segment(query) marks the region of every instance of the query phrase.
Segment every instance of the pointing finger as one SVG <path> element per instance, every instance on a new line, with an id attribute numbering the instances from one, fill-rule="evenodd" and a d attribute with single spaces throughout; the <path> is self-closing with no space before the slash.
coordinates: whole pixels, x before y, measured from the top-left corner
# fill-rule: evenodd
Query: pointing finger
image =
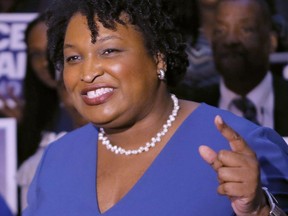
<path id="1" fill-rule="evenodd" d="M 233 152 L 248 154 L 254 154 L 253 152 L 246 143 L 241 136 L 224 122 L 222 118 L 218 115 L 215 118 L 215 124 L 217 128 L 221 133 L 228 141 Z"/>

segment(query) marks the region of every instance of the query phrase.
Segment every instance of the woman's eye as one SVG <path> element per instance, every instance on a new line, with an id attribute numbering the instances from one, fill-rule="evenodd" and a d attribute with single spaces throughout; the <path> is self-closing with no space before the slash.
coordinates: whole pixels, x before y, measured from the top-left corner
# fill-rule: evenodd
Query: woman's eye
<path id="1" fill-rule="evenodd" d="M 116 49 L 105 49 L 102 53 L 102 55 L 107 55 L 112 54 L 120 51 Z"/>
<path id="2" fill-rule="evenodd" d="M 75 62 L 81 58 L 78 56 L 68 56 L 70 57 L 66 57 L 65 60 L 68 64 L 69 63 Z"/>

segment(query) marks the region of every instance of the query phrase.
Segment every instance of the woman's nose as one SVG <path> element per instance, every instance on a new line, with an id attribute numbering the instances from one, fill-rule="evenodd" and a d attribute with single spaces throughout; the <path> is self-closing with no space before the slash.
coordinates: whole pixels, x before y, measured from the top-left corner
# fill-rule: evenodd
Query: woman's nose
<path id="1" fill-rule="evenodd" d="M 102 67 L 101 64 L 91 60 L 84 63 L 82 70 L 81 79 L 81 81 L 85 82 L 90 83 L 94 82 L 95 79 L 100 76 L 103 75 L 104 72 Z"/>

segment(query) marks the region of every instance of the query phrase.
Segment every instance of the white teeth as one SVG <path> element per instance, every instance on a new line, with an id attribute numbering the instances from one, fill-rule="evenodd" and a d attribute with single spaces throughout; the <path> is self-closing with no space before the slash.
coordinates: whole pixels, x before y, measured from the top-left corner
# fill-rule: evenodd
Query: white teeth
<path id="1" fill-rule="evenodd" d="M 87 92 L 87 97 L 90 99 L 98 97 L 109 92 L 111 92 L 114 90 L 111 88 L 101 88 L 94 91 L 91 91 Z"/>

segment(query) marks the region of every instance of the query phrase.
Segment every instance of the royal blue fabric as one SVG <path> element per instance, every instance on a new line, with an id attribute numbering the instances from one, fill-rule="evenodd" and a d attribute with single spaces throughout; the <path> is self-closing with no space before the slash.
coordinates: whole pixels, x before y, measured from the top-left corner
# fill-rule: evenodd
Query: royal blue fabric
<path id="1" fill-rule="evenodd" d="M 11 211 L 7 205 L 7 204 L 2 196 L 0 194 L 0 216 L 13 216 L 12 212 Z"/>
<path id="2" fill-rule="evenodd" d="M 28 206 L 23 215 L 28 216 L 96 216 L 100 215 L 113 216 L 194 216 L 202 215 L 227 216 L 234 215 L 228 198 L 217 194 L 218 181 L 215 173 L 211 167 L 203 161 L 198 152 L 198 147 L 203 144 L 208 145 L 217 151 L 221 149 L 230 149 L 228 142 L 223 138 L 214 125 L 214 117 L 218 114 L 243 137 L 256 152 L 261 164 L 261 178 L 263 186 L 268 187 L 273 194 L 279 199 L 281 207 L 288 211 L 288 147 L 281 137 L 271 129 L 260 127 L 228 112 L 207 105 L 202 103 L 182 124 L 152 164 L 132 189 L 115 205 L 103 214 L 99 212 L 97 201 L 96 185 L 97 139 L 98 135 L 97 128 L 89 124 L 68 134 L 48 147 L 31 186 L 28 197 Z"/>

